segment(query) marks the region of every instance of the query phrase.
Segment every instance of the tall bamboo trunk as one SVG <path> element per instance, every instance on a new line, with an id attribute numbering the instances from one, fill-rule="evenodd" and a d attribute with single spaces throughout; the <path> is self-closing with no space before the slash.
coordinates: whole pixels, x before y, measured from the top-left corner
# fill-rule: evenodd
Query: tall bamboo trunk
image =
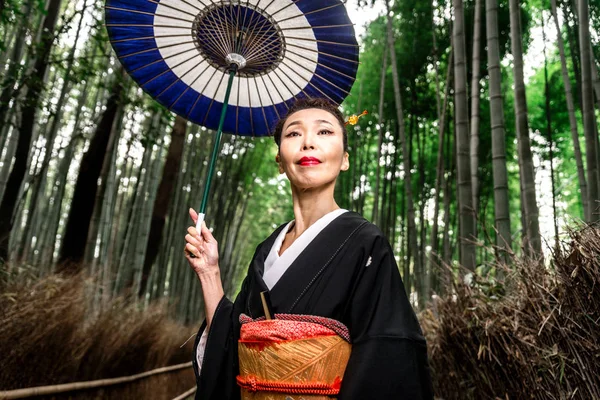
<path id="1" fill-rule="evenodd" d="M 557 15 L 557 9 L 556 0 L 551 0 L 551 4 L 552 14 L 557 33 L 557 41 L 560 57 L 562 77 L 564 85 L 569 121 L 571 136 L 573 144 L 573 148 L 577 169 L 577 173 L 580 190 L 580 194 L 584 215 L 584 221 L 590 221 L 587 184 L 579 140 L 579 136 L 573 96 L 566 59 L 564 44 Z"/>
<path id="2" fill-rule="evenodd" d="M 478 173 L 479 167 L 479 151 L 480 103 L 480 73 L 481 33 L 482 29 L 481 22 L 481 17 L 483 5 L 481 4 L 482 0 L 476 0 L 475 5 L 475 13 L 473 39 L 472 64 L 471 97 L 470 145 L 470 165 L 472 192 L 472 203 L 475 215 L 477 218 L 479 206 L 479 177 Z"/>
<path id="3" fill-rule="evenodd" d="M 529 134 L 529 128 L 527 118 L 526 94 L 523 73 L 522 33 L 521 26 L 520 5 L 519 0 L 509 0 L 510 19 L 511 47 L 514 63 L 513 69 L 515 92 L 515 113 L 518 148 L 520 178 L 522 190 L 521 196 L 525 213 L 525 225 L 526 238 L 525 249 L 527 254 L 535 258 L 542 258 L 541 239 L 539 229 L 539 212 L 537 203 L 535 183 L 535 174 Z"/>
<path id="4" fill-rule="evenodd" d="M 0 207 L 0 261 L 7 260 L 10 236 L 14 220 L 13 217 L 21 186 L 27 170 L 27 162 L 35 124 L 37 112 L 39 106 L 44 85 L 44 79 L 49 65 L 48 61 L 53 45 L 55 27 L 60 7 L 61 0 L 49 0 L 48 9 L 43 25 L 43 32 L 39 46 L 41 50 L 36 60 L 32 75 L 27 83 L 28 89 L 21 116 L 21 126 L 19 130 L 17 146 L 14 165 L 8 180 L 3 198 Z"/>
<path id="5" fill-rule="evenodd" d="M 470 165 L 469 121 L 468 116 L 466 59 L 463 0 L 453 0 L 455 20 L 453 27 L 454 67 L 455 107 L 456 143 L 457 147 L 457 175 L 460 221 L 459 226 L 460 248 L 460 264 L 469 270 L 474 270 L 476 265 L 475 237 L 476 227 L 473 205 Z"/>
<path id="6" fill-rule="evenodd" d="M 403 181 L 406 199 L 407 217 L 407 236 L 408 244 L 413 260 L 416 289 L 419 296 L 419 307 L 423 307 L 427 300 L 424 296 L 421 276 L 422 272 L 422 268 L 418 251 L 417 234 L 412 186 L 410 159 L 408 145 L 405 130 L 405 124 L 401 93 L 397 60 L 395 50 L 392 18 L 389 11 L 389 3 L 386 3 L 388 8 L 387 17 L 387 39 L 389 47 L 391 61 L 395 103 L 396 109 L 396 115 L 398 123 L 399 137 L 401 144 L 404 172 L 404 176 Z"/>
<path id="7" fill-rule="evenodd" d="M 114 121 L 121 106 L 121 98 L 124 92 L 124 70 L 122 69 L 115 75 L 110 95 L 101 119 L 91 140 L 88 150 L 82 159 L 70 209 L 59 259 L 60 267 L 59 272 L 74 273 L 79 271 L 81 267 L 80 263 L 83 259 L 86 241 L 94 206 L 94 201 L 98 187 L 97 183 L 102 167 Z"/>
<path id="8" fill-rule="evenodd" d="M 578 4 L 579 28 L 579 38 L 581 62 L 582 96 L 582 113 L 586 147 L 586 151 L 588 194 L 588 201 L 590 208 L 589 218 L 588 222 L 595 222 L 600 220 L 600 216 L 598 212 L 599 188 L 598 145 L 598 139 L 595 126 L 596 122 L 594 111 L 594 104 L 592 87 L 591 70 L 590 36 L 589 27 L 589 8 L 587 0 L 579 0 Z"/>
<path id="9" fill-rule="evenodd" d="M 139 296 L 141 296 L 145 293 L 150 271 L 158 254 L 162 240 L 163 234 L 163 230 L 167 216 L 168 206 L 172 197 L 174 185 L 177 180 L 181 162 L 184 147 L 186 130 L 186 120 L 181 117 L 176 117 L 171 136 L 171 140 L 161 180 L 153 207 L 152 218 L 150 230 L 148 237 L 147 248 L 141 278 Z M 165 268 L 165 266 L 159 266 L 159 268 Z M 179 212 L 185 212 L 184 209 Z"/>
<path id="10" fill-rule="evenodd" d="M 549 143 L 549 155 L 551 179 L 552 195 L 553 220 L 555 239 L 554 248 L 558 251 L 560 247 L 559 242 L 558 219 L 558 214 L 556 202 L 556 184 L 554 166 L 554 141 L 553 139 L 550 101 L 551 97 L 550 87 L 548 77 L 548 65 L 546 50 L 546 38 L 544 17 L 542 13 L 542 34 L 543 38 L 544 74 L 544 90 L 545 98 L 546 124 L 547 132 Z M 560 29 L 557 34 L 560 35 Z"/>
<path id="11" fill-rule="evenodd" d="M 486 29 L 489 84 L 492 155 L 495 225 L 496 231 L 496 244 L 500 261 L 504 263 L 508 263 L 511 251 L 512 241 L 510 221 L 509 195 L 506 150 L 505 124 L 502 92 L 498 24 L 498 0 L 486 0 Z"/>
<path id="12" fill-rule="evenodd" d="M 449 93 L 451 80 L 453 56 L 453 52 L 451 51 L 448 58 L 448 63 L 444 96 L 443 107 L 438 115 L 438 141 L 434 203 L 433 222 L 430 243 L 431 248 L 429 258 L 428 269 L 431 275 L 429 287 L 434 289 L 439 288 L 439 281 L 440 273 L 439 262 L 441 258 L 441 254 L 439 254 L 439 226 L 440 196 L 445 172 L 444 153 L 445 133 Z M 436 96 L 439 97 L 439 87 Z"/>
<path id="13" fill-rule="evenodd" d="M 57 135 L 62 122 L 62 117 L 67 96 L 71 86 L 71 76 L 73 69 L 75 56 L 75 52 L 82 28 L 87 4 L 87 0 L 85 0 L 82 6 L 81 13 L 76 30 L 74 41 L 67 58 L 66 69 L 63 76 L 63 84 L 54 110 L 51 124 L 46 139 L 46 146 L 43 159 L 39 170 L 30 190 L 31 194 L 30 206 L 23 222 L 25 226 L 21 247 L 23 251 L 17 258 L 26 260 L 29 247 L 30 236 L 37 233 L 32 231 L 37 224 L 30 223 L 38 218 L 39 211 L 38 207 L 44 207 L 45 199 L 40 200 L 40 194 L 45 193 L 49 165 L 53 154 L 53 150 Z"/>
<path id="14" fill-rule="evenodd" d="M 377 153 L 375 161 L 376 163 L 376 172 L 372 214 L 371 220 L 374 224 L 378 224 L 379 218 L 379 207 L 380 197 L 379 193 L 380 181 L 380 162 L 382 151 L 383 135 L 385 130 L 384 115 L 383 117 L 384 107 L 384 101 L 385 87 L 387 64 L 388 46 L 384 46 L 383 61 L 380 74 L 380 86 L 378 116 L 378 130 Z"/>

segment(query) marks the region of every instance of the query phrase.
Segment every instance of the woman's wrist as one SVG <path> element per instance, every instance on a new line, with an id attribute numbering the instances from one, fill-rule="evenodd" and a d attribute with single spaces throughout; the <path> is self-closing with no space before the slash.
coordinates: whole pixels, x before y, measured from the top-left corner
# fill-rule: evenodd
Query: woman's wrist
<path id="1" fill-rule="evenodd" d="M 221 292 L 223 291 L 219 267 L 214 270 L 206 271 L 196 273 L 201 285 L 204 292 L 210 291 L 214 291 Z"/>

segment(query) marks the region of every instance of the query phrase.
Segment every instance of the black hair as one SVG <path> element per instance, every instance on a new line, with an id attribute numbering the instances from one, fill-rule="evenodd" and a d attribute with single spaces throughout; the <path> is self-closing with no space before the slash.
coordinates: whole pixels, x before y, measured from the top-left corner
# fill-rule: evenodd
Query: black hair
<path id="1" fill-rule="evenodd" d="M 348 143 L 347 132 L 344 117 L 337 105 L 326 99 L 322 98 L 303 98 L 296 101 L 289 109 L 285 116 L 279 119 L 279 120 L 275 126 L 273 133 L 274 139 L 279 149 L 280 146 L 283 127 L 288 117 L 294 113 L 302 110 L 314 108 L 323 110 L 328 112 L 335 116 L 341 127 L 343 135 L 343 143 L 344 151 L 348 151 Z"/>

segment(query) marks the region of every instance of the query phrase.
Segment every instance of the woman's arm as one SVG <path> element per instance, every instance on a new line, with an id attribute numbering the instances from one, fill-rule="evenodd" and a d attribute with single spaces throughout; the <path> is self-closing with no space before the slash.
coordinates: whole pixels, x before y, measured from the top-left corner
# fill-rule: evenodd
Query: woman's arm
<path id="1" fill-rule="evenodd" d="M 201 229 L 199 233 L 194 226 L 189 227 L 187 231 L 185 251 L 186 259 L 196 274 L 201 284 L 204 299 L 207 328 L 208 331 L 217 307 L 224 295 L 223 287 L 220 275 L 218 249 L 219 245 L 203 221 Z M 198 215 L 191 207 L 189 211 L 192 220 L 195 225 Z"/>

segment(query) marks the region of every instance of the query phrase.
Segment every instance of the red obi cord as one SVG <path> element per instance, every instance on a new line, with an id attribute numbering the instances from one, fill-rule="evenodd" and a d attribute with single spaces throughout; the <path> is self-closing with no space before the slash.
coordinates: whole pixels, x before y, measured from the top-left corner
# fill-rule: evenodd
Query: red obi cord
<path id="1" fill-rule="evenodd" d="M 329 396 L 338 395 L 341 387 L 342 380 L 337 376 L 332 385 L 318 382 L 298 383 L 294 383 L 270 381 L 262 381 L 253 376 L 245 377 L 237 376 L 237 382 L 240 387 L 251 392 L 265 391 L 272 392 L 311 395 L 320 395 Z"/>

